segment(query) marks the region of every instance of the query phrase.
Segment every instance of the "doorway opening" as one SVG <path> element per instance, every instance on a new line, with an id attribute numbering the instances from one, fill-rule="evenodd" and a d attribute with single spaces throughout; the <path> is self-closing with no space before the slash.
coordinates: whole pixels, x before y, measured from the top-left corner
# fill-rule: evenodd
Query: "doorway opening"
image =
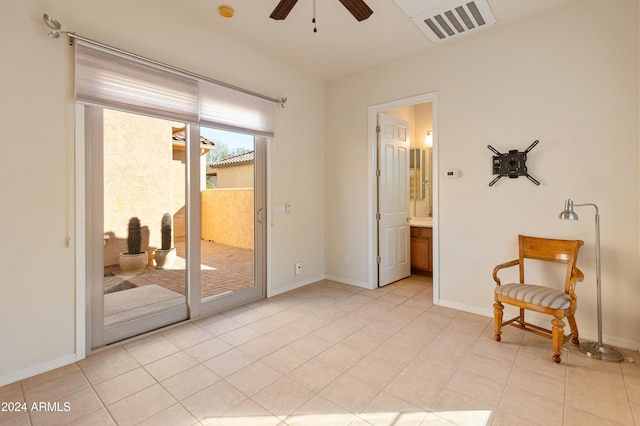
<path id="1" fill-rule="evenodd" d="M 369 153 L 372 170 L 370 183 L 371 199 L 371 217 L 375 219 L 370 228 L 369 251 L 372 259 L 370 273 L 376 288 L 380 283 L 380 274 L 379 265 L 384 262 L 383 255 L 380 251 L 381 237 L 377 219 L 379 215 L 378 172 L 379 163 L 378 152 L 378 135 L 376 128 L 380 114 L 388 114 L 410 122 L 410 147 L 414 156 L 413 168 L 408 171 L 409 179 L 409 197 L 409 220 L 428 230 L 431 245 L 429 249 L 430 264 L 422 268 L 431 270 L 433 275 L 434 303 L 439 300 L 439 236 L 438 225 L 439 221 L 438 208 L 438 139 L 437 116 L 438 112 L 437 93 L 433 92 L 369 107 L 369 134 L 370 146 Z M 416 161 L 427 162 L 430 156 L 431 161 L 428 168 L 418 169 Z"/>

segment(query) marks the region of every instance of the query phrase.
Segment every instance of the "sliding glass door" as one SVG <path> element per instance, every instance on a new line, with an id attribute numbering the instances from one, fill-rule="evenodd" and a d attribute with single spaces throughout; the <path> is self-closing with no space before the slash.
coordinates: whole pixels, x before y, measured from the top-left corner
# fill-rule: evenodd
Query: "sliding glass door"
<path id="1" fill-rule="evenodd" d="M 90 344 L 92 349 L 177 322 L 219 311 L 264 296 L 265 229 L 264 224 L 266 138 L 202 129 L 198 126 L 98 107 L 81 106 L 85 119 L 85 169 L 87 197 L 87 274 L 90 299 Z M 237 140 L 243 147 L 225 151 L 222 146 Z"/>

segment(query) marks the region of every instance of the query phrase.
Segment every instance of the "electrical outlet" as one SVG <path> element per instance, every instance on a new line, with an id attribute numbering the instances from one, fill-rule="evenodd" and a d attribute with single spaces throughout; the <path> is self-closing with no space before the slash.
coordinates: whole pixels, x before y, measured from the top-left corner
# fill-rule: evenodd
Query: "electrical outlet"
<path id="1" fill-rule="evenodd" d="M 350 257 L 348 255 L 344 255 L 343 258 L 343 262 L 346 266 L 347 265 L 350 263 Z"/>
<path id="2" fill-rule="evenodd" d="M 302 263 L 300 262 L 296 262 L 295 265 L 295 275 L 300 275 L 302 272 Z"/>

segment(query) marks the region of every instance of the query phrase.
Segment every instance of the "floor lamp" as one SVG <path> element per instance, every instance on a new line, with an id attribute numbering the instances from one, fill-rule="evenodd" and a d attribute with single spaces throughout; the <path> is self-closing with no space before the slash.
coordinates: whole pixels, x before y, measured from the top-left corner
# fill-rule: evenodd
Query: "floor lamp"
<path id="1" fill-rule="evenodd" d="M 564 210 L 559 214 L 559 219 L 572 220 L 578 220 L 578 215 L 573 211 L 573 207 L 592 206 L 595 208 L 595 243 L 596 265 L 597 308 L 598 342 L 584 342 L 580 344 L 579 348 L 581 352 L 588 356 L 610 362 L 622 362 L 625 355 L 615 348 L 603 344 L 602 339 L 602 318 L 601 295 L 601 267 L 600 244 L 600 228 L 598 207 L 594 203 L 574 204 L 572 199 L 566 200 Z"/>

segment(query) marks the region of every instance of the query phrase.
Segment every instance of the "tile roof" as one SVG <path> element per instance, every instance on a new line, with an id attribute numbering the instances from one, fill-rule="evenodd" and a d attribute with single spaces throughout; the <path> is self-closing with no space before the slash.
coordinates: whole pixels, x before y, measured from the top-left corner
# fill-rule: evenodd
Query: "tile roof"
<path id="1" fill-rule="evenodd" d="M 172 133 L 172 140 L 178 142 L 185 142 L 185 127 L 179 128 L 174 127 Z M 203 136 L 200 136 L 200 141 L 201 147 L 210 149 L 214 149 L 216 146 L 215 142 Z"/>
<path id="2" fill-rule="evenodd" d="M 251 163 L 254 161 L 255 155 L 254 151 L 250 151 L 245 153 L 226 158 L 216 163 L 209 164 L 208 167 L 219 167 Z"/>

